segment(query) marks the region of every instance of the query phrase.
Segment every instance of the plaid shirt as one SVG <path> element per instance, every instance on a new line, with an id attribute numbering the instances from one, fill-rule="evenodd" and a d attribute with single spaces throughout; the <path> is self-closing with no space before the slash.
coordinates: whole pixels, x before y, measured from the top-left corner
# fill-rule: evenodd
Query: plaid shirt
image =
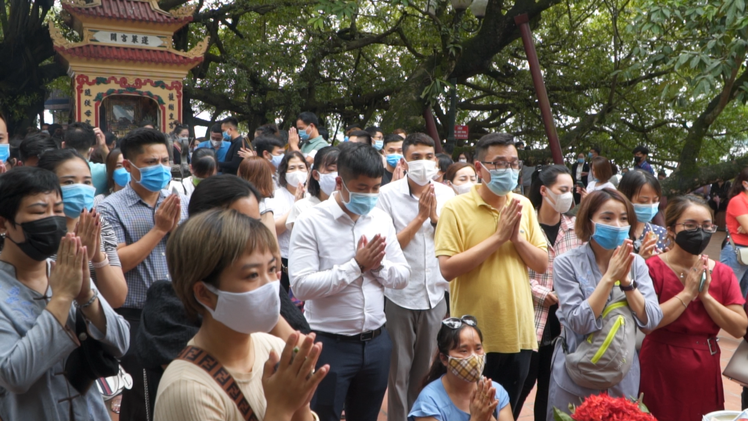
<path id="1" fill-rule="evenodd" d="M 577 238 L 574 229 L 575 217 L 571 217 L 561 214 L 560 228 L 557 237 L 554 242 L 549 241 L 543 229 L 542 231 L 548 245 L 548 269 L 544 274 L 540 274 L 530 269 L 529 270 L 530 281 L 533 298 L 536 331 L 538 343 L 542 340 L 543 334 L 547 320 L 550 306 L 545 304 L 545 298 L 553 289 L 553 262 L 556 256 L 583 245 L 583 242 Z"/>
<path id="2" fill-rule="evenodd" d="M 123 189 L 110 195 L 97 206 L 97 211 L 111 224 L 117 239 L 118 244 L 130 245 L 137 242 L 149 232 L 155 225 L 155 211 L 172 192 L 165 190 L 161 190 L 156 207 L 152 207 L 143 201 L 129 184 Z M 166 243 L 170 235 L 166 235 L 146 258 L 132 270 L 124 273 L 128 288 L 128 293 L 123 308 L 143 309 L 148 289 L 156 280 L 170 280 L 165 254 L 166 250 Z M 181 200 L 181 222 L 187 219 L 189 199 L 179 193 Z"/>

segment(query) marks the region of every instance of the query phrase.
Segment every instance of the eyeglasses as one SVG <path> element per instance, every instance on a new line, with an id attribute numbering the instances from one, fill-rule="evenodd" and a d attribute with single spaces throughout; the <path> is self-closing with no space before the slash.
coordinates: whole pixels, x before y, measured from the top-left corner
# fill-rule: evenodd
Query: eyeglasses
<path id="1" fill-rule="evenodd" d="M 697 231 L 700 227 L 704 232 L 711 233 L 715 233 L 718 228 L 715 224 L 709 223 L 704 223 L 702 226 L 695 222 L 687 222 L 683 223 L 677 223 L 674 225 L 682 225 L 685 231 L 691 231 L 689 232 Z"/>
<path id="2" fill-rule="evenodd" d="M 510 168 L 514 170 L 518 170 L 522 168 L 523 164 L 523 160 L 520 160 L 509 162 L 501 160 L 502 161 L 486 162 L 480 161 L 486 168 L 488 170 L 506 169 Z"/>
<path id="3" fill-rule="evenodd" d="M 460 318 L 451 317 L 443 320 L 442 324 L 452 329 L 457 329 L 461 327 L 463 323 L 469 326 L 476 327 L 477 325 L 477 321 L 475 317 L 470 315 L 466 315 Z"/>

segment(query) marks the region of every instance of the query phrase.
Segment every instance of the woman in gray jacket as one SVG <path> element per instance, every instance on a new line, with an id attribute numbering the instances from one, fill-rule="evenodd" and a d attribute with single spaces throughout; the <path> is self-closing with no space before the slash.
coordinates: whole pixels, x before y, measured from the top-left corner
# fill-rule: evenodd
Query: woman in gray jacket
<path id="1" fill-rule="evenodd" d="M 558 317 L 563 330 L 554 350 L 547 419 L 553 421 L 553 407 L 568 413 L 570 404 L 579 405 L 585 397 L 606 391 L 609 395 L 617 397 L 637 397 L 639 388 L 639 362 L 637 354 L 625 356 L 623 364 L 620 373 L 610 373 L 611 377 L 622 376 L 620 381 L 603 390 L 582 386 L 579 372 L 573 367 L 567 367 L 567 360 L 584 340 L 603 329 L 603 311 L 609 303 L 625 299 L 638 329 L 647 330 L 655 329 L 663 317 L 644 259 L 633 253 L 633 246 L 629 236 L 630 228 L 636 225 L 636 217 L 632 205 L 621 193 L 611 188 L 589 193 L 582 201 L 576 220 L 575 231 L 578 239 L 589 242 L 556 258 L 553 267 L 554 286 L 558 295 L 559 303 Z M 632 354 L 635 335 L 629 335 L 625 344 L 613 345 L 630 347 Z M 615 355 L 616 350 L 604 350 Z"/>
<path id="2" fill-rule="evenodd" d="M 129 342 L 129 328 L 126 321 L 114 312 L 89 279 L 87 251 L 78 236 L 67 231 L 59 180 L 53 172 L 33 167 L 19 167 L 0 176 L 0 233 L 5 238 L 0 258 L 0 420 L 99 421 L 110 420 L 97 387 L 90 387 L 91 378 L 83 378 L 87 388 L 74 381 L 82 391 L 77 390 L 69 380 L 87 370 L 91 366 L 79 366 L 75 371 L 66 363 L 70 355 L 85 341 L 97 341 L 108 354 L 119 358 L 125 353 Z M 82 313 L 86 329 L 76 333 L 76 312 Z M 56 253 L 58 258 L 53 266 L 47 258 Z"/>

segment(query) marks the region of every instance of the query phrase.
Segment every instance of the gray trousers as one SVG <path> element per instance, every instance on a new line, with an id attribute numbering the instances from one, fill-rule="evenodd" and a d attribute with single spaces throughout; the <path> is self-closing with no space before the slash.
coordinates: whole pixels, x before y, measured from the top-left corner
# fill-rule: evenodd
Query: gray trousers
<path id="1" fill-rule="evenodd" d="M 436 338 L 447 309 L 446 300 L 443 300 L 432 309 L 428 310 L 411 310 L 403 308 L 386 298 L 385 311 L 387 319 L 386 325 L 393 343 L 388 382 L 388 421 L 407 421 L 407 416 L 421 389 L 421 384 L 428 372 L 434 357 L 437 347 Z"/>

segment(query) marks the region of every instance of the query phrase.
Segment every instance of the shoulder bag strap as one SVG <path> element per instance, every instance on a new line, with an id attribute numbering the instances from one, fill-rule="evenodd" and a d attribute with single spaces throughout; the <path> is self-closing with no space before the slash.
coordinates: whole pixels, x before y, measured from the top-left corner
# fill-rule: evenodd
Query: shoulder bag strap
<path id="1" fill-rule="evenodd" d="M 176 358 L 195 364 L 207 372 L 220 386 L 234 402 L 242 415 L 245 421 L 259 421 L 253 411 L 238 385 L 228 371 L 224 368 L 222 364 L 211 355 L 202 349 L 187 345 Z"/>

